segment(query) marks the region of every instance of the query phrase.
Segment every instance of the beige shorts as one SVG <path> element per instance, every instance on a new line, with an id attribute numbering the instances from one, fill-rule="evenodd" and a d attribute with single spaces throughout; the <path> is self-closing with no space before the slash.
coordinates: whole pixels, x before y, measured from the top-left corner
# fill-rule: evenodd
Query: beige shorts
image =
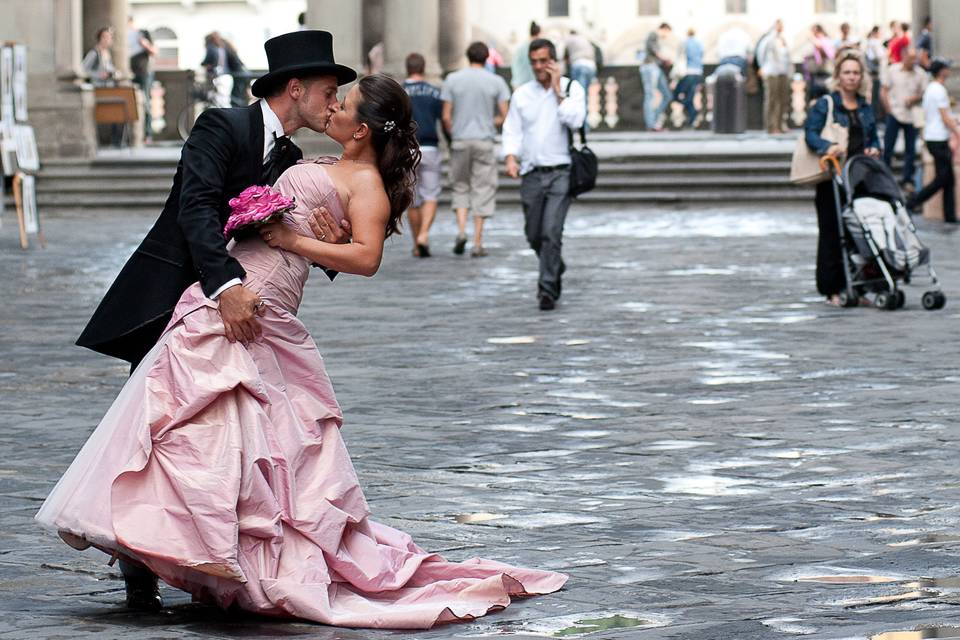
<path id="1" fill-rule="evenodd" d="M 421 160 L 417 169 L 417 181 L 413 207 L 420 207 L 427 201 L 437 201 L 441 192 L 442 155 L 437 147 L 421 147 Z"/>
<path id="2" fill-rule="evenodd" d="M 468 209 L 476 217 L 489 217 L 494 214 L 496 193 L 498 178 L 494 141 L 483 139 L 455 140 L 451 145 L 450 166 L 450 174 L 452 186 L 452 205 L 454 209 Z"/>

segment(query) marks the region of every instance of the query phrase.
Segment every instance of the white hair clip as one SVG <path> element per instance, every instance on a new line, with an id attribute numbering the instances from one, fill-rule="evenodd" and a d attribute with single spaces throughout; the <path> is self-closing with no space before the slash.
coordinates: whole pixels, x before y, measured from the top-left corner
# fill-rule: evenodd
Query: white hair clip
<path id="1" fill-rule="evenodd" d="M 395 122 L 391 120 L 392 121 L 387 121 L 384 126 L 383 130 L 388 133 L 392 131 L 396 128 L 396 124 Z"/>

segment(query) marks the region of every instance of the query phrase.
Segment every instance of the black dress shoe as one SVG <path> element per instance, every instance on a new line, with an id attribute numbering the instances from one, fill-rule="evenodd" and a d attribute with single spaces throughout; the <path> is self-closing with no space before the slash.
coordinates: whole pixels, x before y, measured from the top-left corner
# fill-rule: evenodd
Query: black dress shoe
<path id="1" fill-rule="evenodd" d="M 417 257 L 424 258 L 430 257 L 431 255 L 429 248 L 429 245 L 417 243 L 416 247 L 417 253 Z"/>
<path id="2" fill-rule="evenodd" d="M 156 577 L 152 578 L 125 579 L 126 595 L 126 605 L 128 608 L 142 611 L 160 611 L 163 607 L 163 603 L 158 584 Z"/>
<path id="3" fill-rule="evenodd" d="M 544 311 L 554 310 L 556 305 L 554 299 L 546 295 L 540 295 L 539 298 L 539 310 Z"/>

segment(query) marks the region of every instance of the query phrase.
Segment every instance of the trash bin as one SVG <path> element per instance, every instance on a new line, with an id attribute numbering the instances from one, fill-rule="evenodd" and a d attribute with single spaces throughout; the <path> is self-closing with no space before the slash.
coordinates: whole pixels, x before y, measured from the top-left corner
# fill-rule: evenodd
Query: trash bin
<path id="1" fill-rule="evenodd" d="M 724 69 L 717 72 L 714 87 L 714 96 L 713 129 L 714 133 L 733 134 L 746 132 L 747 108 L 745 80 L 738 71 Z"/>

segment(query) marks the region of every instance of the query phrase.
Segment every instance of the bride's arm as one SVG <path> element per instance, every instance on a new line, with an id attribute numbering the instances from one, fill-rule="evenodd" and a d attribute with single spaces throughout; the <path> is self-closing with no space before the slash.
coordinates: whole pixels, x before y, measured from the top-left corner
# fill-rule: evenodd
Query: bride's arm
<path id="1" fill-rule="evenodd" d="M 322 264 L 325 268 L 344 273 L 372 276 L 377 272 L 381 261 L 386 228 L 390 213 L 389 201 L 379 184 L 374 183 L 355 190 L 347 207 L 352 229 L 352 242 L 348 244 L 333 244 L 297 234 L 292 228 L 281 223 L 273 223 L 260 227 L 260 234 L 271 247 L 281 248 L 308 258 L 311 262 Z"/>

